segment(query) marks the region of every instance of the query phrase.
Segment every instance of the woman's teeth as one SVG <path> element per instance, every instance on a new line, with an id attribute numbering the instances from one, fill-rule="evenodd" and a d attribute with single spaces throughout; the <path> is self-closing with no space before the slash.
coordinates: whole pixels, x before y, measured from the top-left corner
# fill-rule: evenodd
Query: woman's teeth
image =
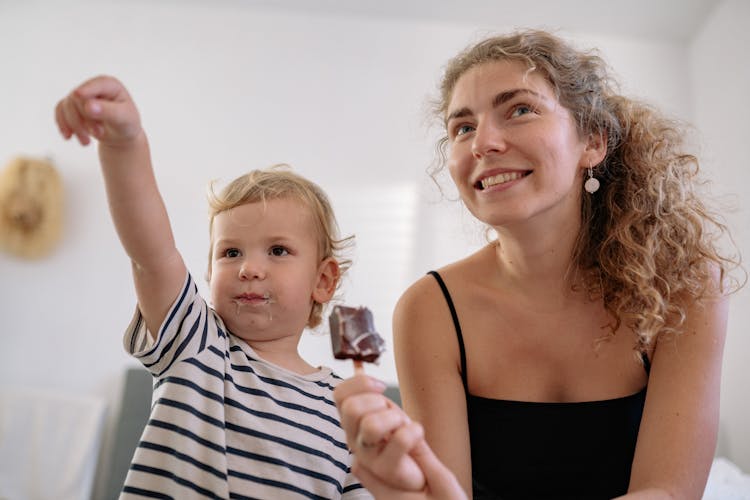
<path id="1" fill-rule="evenodd" d="M 522 172 L 506 172 L 480 180 L 481 189 L 486 189 L 492 186 L 509 182 L 520 178 L 526 175 Z"/>

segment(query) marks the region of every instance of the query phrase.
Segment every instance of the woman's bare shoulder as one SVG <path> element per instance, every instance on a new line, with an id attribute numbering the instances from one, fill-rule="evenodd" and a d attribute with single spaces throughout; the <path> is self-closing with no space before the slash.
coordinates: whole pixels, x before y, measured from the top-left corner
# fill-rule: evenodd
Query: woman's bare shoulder
<path id="1" fill-rule="evenodd" d="M 486 279 L 488 270 L 496 266 L 494 245 L 490 244 L 463 258 L 440 268 L 436 270 L 450 291 L 457 290 L 466 287 L 471 287 L 480 283 Z"/>
<path id="2" fill-rule="evenodd" d="M 432 271 L 424 275 L 409 286 L 403 293 L 398 301 L 397 308 L 415 308 L 434 307 L 436 303 L 445 301 L 439 282 L 440 279 L 445 283 L 450 291 L 451 285 L 460 286 L 466 280 L 472 280 L 477 273 L 479 257 L 476 253 L 465 258 L 434 270 L 438 277 L 431 275 Z"/>
<path id="3" fill-rule="evenodd" d="M 452 323 L 450 310 L 448 306 L 448 298 L 444 295 L 437 277 L 427 274 L 420 278 L 404 291 L 397 303 L 394 312 L 394 335 L 403 330 L 409 331 L 411 335 L 418 335 L 422 332 L 426 335 L 435 335 L 436 330 L 444 330 L 452 333 Z M 486 258 L 481 250 L 465 258 L 437 269 L 437 273 L 445 285 L 452 302 L 454 296 L 461 296 L 463 290 L 471 287 L 473 282 L 481 279 L 482 260 Z"/>
<path id="4" fill-rule="evenodd" d="M 417 313 L 423 309 L 433 307 L 436 302 L 440 297 L 440 290 L 437 281 L 433 276 L 426 274 L 409 286 L 402 294 L 398 301 L 394 312 L 395 316 L 401 316 L 405 314 L 410 316 Z"/>

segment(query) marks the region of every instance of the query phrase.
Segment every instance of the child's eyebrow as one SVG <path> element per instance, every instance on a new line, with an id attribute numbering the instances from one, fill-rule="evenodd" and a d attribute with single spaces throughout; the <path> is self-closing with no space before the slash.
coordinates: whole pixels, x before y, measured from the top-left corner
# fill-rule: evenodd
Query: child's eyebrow
<path id="1" fill-rule="evenodd" d="M 234 244 L 238 241 L 237 240 L 232 238 L 219 238 L 215 240 L 214 241 L 214 245 L 230 245 Z"/>
<path id="2" fill-rule="evenodd" d="M 543 95 L 530 89 L 524 88 L 519 88 L 501 92 L 495 96 L 492 101 L 492 107 L 495 108 L 514 98 L 515 97 L 520 94 L 529 94 L 534 97 L 541 100 L 546 100 L 547 98 Z M 471 109 L 467 107 L 463 107 L 450 113 L 446 119 L 446 123 L 453 119 L 474 115 Z"/>

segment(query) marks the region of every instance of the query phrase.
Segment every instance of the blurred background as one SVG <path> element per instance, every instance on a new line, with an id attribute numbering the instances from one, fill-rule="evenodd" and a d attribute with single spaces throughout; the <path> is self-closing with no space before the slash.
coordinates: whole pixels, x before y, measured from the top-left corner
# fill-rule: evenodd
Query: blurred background
<path id="1" fill-rule="evenodd" d="M 77 395 L 102 401 L 107 412 L 102 439 L 106 448 L 120 400 L 124 370 L 137 364 L 124 353 L 121 337 L 136 307 L 129 263 L 110 221 L 95 149 L 61 139 L 52 120 L 55 103 L 83 80 L 102 73 L 120 77 L 138 105 L 151 145 L 156 175 L 172 221 L 177 244 L 204 293 L 208 243 L 206 187 L 210 180 L 226 182 L 250 169 L 284 162 L 321 185 L 331 196 L 343 235 L 355 234 L 354 265 L 342 288 L 342 300 L 351 305 L 367 305 L 375 313 L 376 325 L 390 345 L 392 308 L 403 289 L 426 272 L 464 255 L 484 243 L 482 230 L 462 208 L 445 178 L 442 193 L 425 172 L 435 159 L 434 146 L 441 132 L 428 111 L 445 62 L 462 48 L 488 35 L 521 27 L 550 28 L 582 48 L 598 48 L 620 79 L 623 93 L 650 102 L 694 127 L 692 140 L 742 253 L 750 257 L 750 167 L 745 149 L 750 135 L 749 2 L 745 0 L 532 0 L 416 1 L 382 0 L 109 0 L 25 1 L 0 0 L 0 169 L 17 154 L 50 159 L 61 174 L 66 197 L 62 240 L 50 255 L 34 261 L 0 253 L 0 389 Z M 719 452 L 750 472 L 750 399 L 747 392 L 750 381 L 750 288 L 733 296 L 723 374 Z M 303 335 L 302 354 L 314 364 L 331 365 L 342 377 L 352 374 L 350 365 L 332 360 L 326 328 Z M 395 384 L 396 380 L 392 351 L 367 372 Z"/>

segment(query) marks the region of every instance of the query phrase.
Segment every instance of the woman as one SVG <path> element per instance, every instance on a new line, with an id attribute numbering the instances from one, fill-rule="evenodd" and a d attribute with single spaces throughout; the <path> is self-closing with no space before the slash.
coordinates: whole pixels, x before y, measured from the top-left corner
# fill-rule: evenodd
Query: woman
<path id="1" fill-rule="evenodd" d="M 464 493 L 475 498 L 700 498 L 710 469 L 717 435 L 720 373 L 727 318 L 727 293 L 736 286 L 726 275 L 738 263 L 721 253 L 715 239 L 727 229 L 710 213 L 696 192 L 698 160 L 683 151 L 683 130 L 651 108 L 616 94 L 600 57 L 577 50 L 548 32 L 526 31 L 483 41 L 455 57 L 446 68 L 437 111 L 447 127 L 442 150 L 452 179 L 469 211 L 496 232 L 497 238 L 482 249 L 417 281 L 401 297 L 394 315 L 394 345 L 404 411 L 423 426 L 427 448 L 420 438 L 420 428 L 382 400 L 375 382 L 358 376 L 336 390 L 344 426 L 357 458 L 356 469 L 366 486 L 377 494 L 388 487 L 418 490 L 424 485 L 420 467 L 429 484 L 420 494 L 436 496 L 431 480 L 442 463 L 452 472 Z M 448 478 L 437 488 L 446 499 L 462 495 Z"/>

